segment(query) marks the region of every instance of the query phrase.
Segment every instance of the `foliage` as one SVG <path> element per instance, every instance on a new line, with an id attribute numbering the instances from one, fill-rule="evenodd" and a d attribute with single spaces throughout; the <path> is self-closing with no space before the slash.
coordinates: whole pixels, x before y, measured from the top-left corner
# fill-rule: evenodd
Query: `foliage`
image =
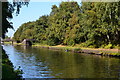
<path id="1" fill-rule="evenodd" d="M 112 44 L 109 44 L 104 47 L 104 48 L 109 49 L 113 48 Z"/>
<path id="2" fill-rule="evenodd" d="M 10 62 L 6 53 L 3 49 L 2 47 L 2 79 L 11 79 L 9 78 L 14 79 L 21 80 L 21 76 L 20 75 L 21 71 L 19 70 L 14 71 L 12 63 Z"/>
<path id="3" fill-rule="evenodd" d="M 14 1 L 16 2 L 11 3 L 6 0 L 5 2 L 1 2 L 0 0 L 0 2 L 2 5 L 2 36 L 0 37 L 5 38 L 5 33 L 9 32 L 8 31 L 8 28 L 14 29 L 12 25 L 12 22 L 9 21 L 13 18 L 12 12 L 13 14 L 16 10 L 16 15 L 18 15 L 20 11 L 20 9 L 22 6 L 23 5 L 28 5 L 28 2 L 24 1 L 24 0 L 20 2 L 18 1 Z"/>
<path id="4" fill-rule="evenodd" d="M 14 13 L 16 10 L 16 15 L 18 15 L 20 11 L 20 9 L 22 6 L 23 5 L 28 5 L 28 2 L 24 2 L 25 0 L 20 1 L 22 2 L 17 1 L 12 3 L 10 3 L 6 0 L 4 1 L 6 2 L 1 2 L 0 0 L 0 4 L 2 4 L 2 12 L 1 10 L 2 14 L 2 19 L 1 17 L 2 21 L 2 25 L 1 23 L 2 31 L 1 35 L 0 33 L 1 36 L 0 37 L 5 38 L 5 34 L 8 32 L 8 28 L 10 28 L 14 29 L 12 25 L 12 22 L 10 22 L 10 18 L 11 20 L 13 18 L 12 13 Z M 7 55 L 3 49 L 2 47 L 2 79 L 10 79 L 10 78 L 14 80 L 14 79 L 21 80 L 20 76 L 21 77 L 20 75 L 19 77 L 19 72 L 18 71 L 20 70 L 14 71 L 12 63 L 10 62 Z"/>
<path id="5" fill-rule="evenodd" d="M 36 39 L 37 41 L 37 42 L 46 44 L 51 45 L 55 45 L 59 44 L 66 45 L 71 45 L 73 46 L 77 44 L 81 44 L 79 45 L 83 47 L 100 48 L 98 47 L 112 48 L 115 46 L 120 46 L 120 12 L 119 8 L 120 2 L 107 3 L 101 2 L 82 2 L 80 7 L 77 2 L 70 1 L 72 2 L 61 2 L 61 4 L 59 6 L 53 5 L 51 9 L 52 9 L 50 15 L 45 16 L 45 15 L 40 17 L 39 19 L 33 22 L 23 23 L 25 24 L 21 25 L 19 29 L 15 32 L 14 37 L 15 40 L 19 40 L 21 41 L 26 38 L 29 39 Z"/>

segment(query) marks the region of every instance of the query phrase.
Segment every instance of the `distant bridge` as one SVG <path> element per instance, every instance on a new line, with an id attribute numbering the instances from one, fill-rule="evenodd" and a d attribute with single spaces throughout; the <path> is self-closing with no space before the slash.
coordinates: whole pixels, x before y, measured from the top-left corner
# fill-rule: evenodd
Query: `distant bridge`
<path id="1" fill-rule="evenodd" d="M 23 45 L 27 45 L 31 46 L 32 45 L 32 41 L 35 41 L 35 39 L 25 39 L 21 42 Z M 12 45 L 13 43 L 14 42 L 18 43 L 18 41 L 15 41 L 11 39 L 4 39 L 0 41 L 2 42 L 1 43 L 5 44 L 3 43 L 6 42 L 11 42 Z"/>

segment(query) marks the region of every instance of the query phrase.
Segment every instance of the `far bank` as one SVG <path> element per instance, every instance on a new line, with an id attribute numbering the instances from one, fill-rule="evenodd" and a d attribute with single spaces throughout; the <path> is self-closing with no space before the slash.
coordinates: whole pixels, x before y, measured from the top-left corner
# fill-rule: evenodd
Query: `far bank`
<path id="1" fill-rule="evenodd" d="M 113 57 L 118 57 L 119 59 L 120 55 L 120 49 L 111 49 L 97 48 L 89 48 L 74 46 L 69 46 L 61 45 L 51 46 L 38 43 L 35 43 L 30 46 L 35 47 L 46 48 L 54 50 L 61 50 L 67 52 L 81 53 L 91 54 L 96 55 L 106 56 Z M 21 43 L 12 43 L 14 44 L 12 45 L 16 45 L 27 46 Z M 8 42 L 3 43 L 6 44 L 13 44 L 9 42 Z"/>
<path id="2" fill-rule="evenodd" d="M 60 45 L 53 46 L 45 45 L 36 44 L 32 45 L 34 47 L 38 47 L 51 49 L 56 50 L 62 50 L 68 52 L 81 53 L 91 54 L 104 56 L 115 57 L 120 57 L 120 49 L 110 49 L 96 48 L 87 48 L 74 46 L 70 46 Z"/>

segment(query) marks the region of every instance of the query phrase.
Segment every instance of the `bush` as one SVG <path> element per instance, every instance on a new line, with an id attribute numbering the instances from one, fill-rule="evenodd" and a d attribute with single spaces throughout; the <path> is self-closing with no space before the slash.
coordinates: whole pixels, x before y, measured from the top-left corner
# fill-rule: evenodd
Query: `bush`
<path id="1" fill-rule="evenodd" d="M 78 46 L 81 47 L 87 47 L 86 43 L 82 43 Z"/>
<path id="2" fill-rule="evenodd" d="M 47 45 L 52 46 L 56 45 L 55 41 L 51 39 L 50 39 L 48 40 L 47 41 Z"/>
<path id="3" fill-rule="evenodd" d="M 68 45 L 74 46 L 75 45 L 75 41 L 74 40 L 70 40 L 67 42 L 67 46 Z"/>
<path id="4" fill-rule="evenodd" d="M 102 48 L 103 48 L 107 45 L 105 44 L 104 44 L 99 47 Z"/>
<path id="5" fill-rule="evenodd" d="M 40 43 L 46 45 L 47 43 L 47 41 L 43 41 Z"/>
<path id="6" fill-rule="evenodd" d="M 120 46 L 118 45 L 113 47 L 116 49 L 120 49 Z"/>
<path id="7" fill-rule="evenodd" d="M 72 39 L 66 39 L 63 41 L 64 45 L 68 45 L 73 46 L 75 45 L 75 41 Z"/>
<path id="8" fill-rule="evenodd" d="M 97 46 L 94 45 L 94 41 L 89 40 L 85 42 L 80 44 L 81 47 L 91 47 L 92 48 Z"/>
<path id="9" fill-rule="evenodd" d="M 113 45 L 111 44 L 106 45 L 104 48 L 107 49 L 112 49 L 113 47 Z"/>
<path id="10" fill-rule="evenodd" d="M 96 48 L 96 46 L 94 45 L 91 45 L 87 47 L 91 48 Z"/>

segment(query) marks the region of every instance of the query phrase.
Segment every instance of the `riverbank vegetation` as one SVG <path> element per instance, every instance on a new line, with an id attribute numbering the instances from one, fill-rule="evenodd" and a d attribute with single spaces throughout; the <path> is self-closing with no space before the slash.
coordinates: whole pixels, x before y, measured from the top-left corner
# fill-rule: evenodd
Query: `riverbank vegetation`
<path id="1" fill-rule="evenodd" d="M 80 53 L 82 53 L 91 54 L 105 56 L 116 57 L 120 57 L 119 49 L 106 49 L 98 48 L 100 49 L 96 48 L 98 49 L 94 48 L 87 48 L 75 46 L 74 47 L 72 46 L 68 46 L 60 45 L 52 46 L 40 44 L 36 43 L 38 44 L 34 43 L 36 44 L 32 45 L 32 47 L 38 47 L 50 49 L 54 50 L 58 50 L 66 52 Z"/>
<path id="2" fill-rule="evenodd" d="M 99 48 L 120 48 L 120 12 L 119 8 L 120 2 L 114 2 L 110 3 L 106 2 L 82 2 L 79 6 L 77 2 L 61 2 L 61 4 L 59 6 L 53 5 L 51 9 L 52 9 L 51 13 L 48 15 L 41 16 L 38 20 L 32 22 L 28 22 L 21 25 L 15 33 L 13 39 L 17 41 L 21 41 L 24 39 L 35 39 L 37 43 L 40 43 L 54 46 L 55 45 L 60 45 L 58 44 L 66 45 L 70 45 L 74 46 L 75 45 L 79 45 L 79 47 Z"/>
<path id="3" fill-rule="evenodd" d="M 96 48 L 90 48 L 80 47 L 77 45 L 72 46 L 64 45 L 58 45 L 52 46 L 45 44 L 37 43 L 33 43 L 32 46 L 33 47 L 48 48 L 46 49 L 58 50 L 66 52 L 82 53 L 92 54 L 106 56 L 119 57 L 120 57 L 120 51 L 119 53 L 120 50 L 118 49 L 110 49 Z M 25 44 L 19 43 L 13 43 L 13 44 L 10 42 L 4 42 L 4 44 L 10 44 L 20 46 L 27 46 Z"/>
<path id="4" fill-rule="evenodd" d="M 2 79 L 10 79 L 17 80 L 15 79 L 20 80 L 21 80 L 21 78 L 22 70 L 21 72 L 18 68 L 18 70 L 14 70 L 13 67 L 13 65 L 9 59 L 4 49 L 2 47 Z"/>
<path id="5" fill-rule="evenodd" d="M 6 1 L 0 1 L 1 10 L 0 13 L 3 15 L 0 15 L 0 17 L 3 17 L 1 19 L 3 20 L 1 21 L 0 22 L 1 23 L 0 26 L 2 26 L 1 31 L 2 32 L 0 36 L 0 38 L 4 38 L 3 39 L 5 38 L 5 34 L 8 32 L 8 28 L 14 29 L 12 24 L 13 23 L 9 21 L 13 18 L 13 14 L 15 11 L 17 16 L 18 15 L 20 11 L 20 8 L 24 5 L 28 5 L 28 2 L 25 2 L 24 0 L 21 2 L 17 1 L 13 2 L 14 3 L 7 1 L 9 0 L 4 0 Z M 2 67 L 1 65 L 2 69 L 2 72 L 1 70 L 2 75 L 0 76 L 2 76 L 2 80 L 6 80 L 10 79 L 15 80 L 21 80 L 21 75 L 20 77 L 21 72 L 18 68 L 18 70 L 14 70 L 13 66 L 6 53 L 4 49 L 2 48 L 1 49 L 2 53 L 1 57 L 2 55 L 2 65 L 1 63 Z M 1 48 L 2 46 L 0 44 L 0 46 Z"/>

